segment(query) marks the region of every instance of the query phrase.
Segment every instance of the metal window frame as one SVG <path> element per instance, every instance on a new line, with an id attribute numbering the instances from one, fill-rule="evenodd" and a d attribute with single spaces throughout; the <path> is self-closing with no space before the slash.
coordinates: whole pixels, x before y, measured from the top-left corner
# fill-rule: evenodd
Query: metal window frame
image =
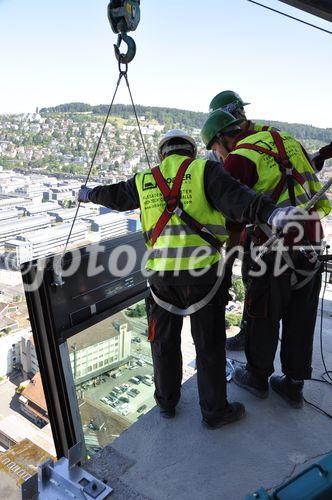
<path id="1" fill-rule="evenodd" d="M 299 9 L 308 13 L 329 21 L 332 21 L 332 4 L 331 0 L 318 0 L 314 1 L 310 0 L 278 0 L 291 6 Z"/>
<path id="2" fill-rule="evenodd" d="M 59 332 L 54 321 L 52 306 L 52 293 L 50 275 L 53 271 L 52 267 L 53 263 L 49 260 L 42 259 L 21 266 L 22 276 L 37 356 L 56 452 L 58 458 L 69 457 L 69 450 L 78 443 L 84 443 L 84 438 L 80 414 L 77 401 L 74 380 L 71 368 L 67 339 L 130 306 L 148 297 L 149 291 L 146 280 L 142 280 L 139 284 L 133 287 L 132 295 L 130 295 L 130 288 L 112 296 L 113 304 L 106 310 L 93 315 L 78 324 Z M 141 232 L 103 242 L 109 250 L 123 244 L 137 243 L 144 245 Z M 40 268 L 44 268 L 46 272 L 39 287 L 33 291 L 29 291 L 29 286 L 35 281 Z M 83 445 L 81 460 L 85 461 L 85 448 Z M 64 263 L 72 257 L 70 252 L 64 258 Z M 86 247 L 78 249 L 84 254 Z"/>

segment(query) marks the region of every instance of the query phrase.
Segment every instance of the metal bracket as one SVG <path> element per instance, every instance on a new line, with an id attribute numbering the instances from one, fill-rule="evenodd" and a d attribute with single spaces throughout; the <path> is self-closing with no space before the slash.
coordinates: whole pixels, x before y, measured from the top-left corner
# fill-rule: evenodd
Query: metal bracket
<path id="1" fill-rule="evenodd" d="M 109 497 L 112 492 L 112 488 L 100 481 L 76 464 L 80 459 L 83 443 L 78 443 L 69 450 L 69 460 L 63 457 L 54 463 L 50 458 L 39 466 L 38 473 L 32 477 L 22 485 L 22 500 L 67 500 L 68 498 L 83 499 L 92 499 L 103 500 Z"/>
<path id="2" fill-rule="evenodd" d="M 64 285 L 64 281 L 62 277 L 62 256 L 60 255 L 55 255 L 53 261 L 53 279 L 52 286 L 56 286 L 56 287 Z"/>

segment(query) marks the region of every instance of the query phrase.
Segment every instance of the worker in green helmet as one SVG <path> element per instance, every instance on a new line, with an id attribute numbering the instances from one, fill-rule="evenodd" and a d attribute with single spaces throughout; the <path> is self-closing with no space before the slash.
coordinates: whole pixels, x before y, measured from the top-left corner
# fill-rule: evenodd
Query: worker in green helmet
<path id="1" fill-rule="evenodd" d="M 249 131 L 254 131 L 258 132 L 262 131 L 279 130 L 274 127 L 266 124 L 257 123 L 247 119 L 244 107 L 251 104 L 243 101 L 239 94 L 231 90 L 225 90 L 214 96 L 209 105 L 209 113 L 218 109 L 228 112 L 238 119 L 241 120 L 239 124 L 241 128 L 244 132 Z M 332 157 L 332 142 L 325 146 L 318 151 L 311 155 L 308 155 L 312 165 L 316 171 L 320 171 L 324 165 L 324 161 Z M 218 154 L 215 150 L 210 152 L 209 159 L 222 162 L 222 158 L 218 158 Z"/>
<path id="2" fill-rule="evenodd" d="M 233 115 L 237 119 L 241 120 L 240 126 L 243 131 L 253 130 L 254 131 L 261 131 L 273 129 L 271 126 L 253 122 L 247 119 L 244 107 L 251 103 L 244 102 L 240 96 L 235 92 L 230 90 L 226 90 L 219 93 L 211 100 L 209 107 L 209 113 L 218 109 L 225 111 Z"/>
<path id="3" fill-rule="evenodd" d="M 150 286 L 149 335 L 154 366 L 155 398 L 163 418 L 174 418 L 180 397 L 182 374 L 181 333 L 184 316 L 190 316 L 192 334 L 196 348 L 197 376 L 200 404 L 204 425 L 211 429 L 234 422 L 244 416 L 244 406 L 239 402 L 228 403 L 226 395 L 225 359 L 225 291 L 223 287 L 223 254 L 221 249 L 228 237 L 224 224 L 224 215 L 235 220 L 254 223 L 265 223 L 276 215 L 281 224 L 286 223 L 289 212 L 284 208 L 284 223 L 278 210 L 270 200 L 241 185 L 220 168 L 219 163 L 196 158 L 197 147 L 194 139 L 184 131 L 175 129 L 166 133 L 159 143 L 158 152 L 160 165 L 144 170 L 125 182 L 91 188 L 82 185 L 78 197 L 79 201 L 96 203 L 118 211 L 132 210 L 140 208 L 142 227 L 147 249 L 145 266 Z M 232 117 L 231 130 L 238 132 L 237 120 Z"/>
<path id="4" fill-rule="evenodd" d="M 214 96 L 209 105 L 209 111 L 212 112 L 218 109 L 229 113 L 239 120 L 239 125 L 243 132 L 253 131 L 257 132 L 264 131 L 279 130 L 271 126 L 257 123 L 247 119 L 244 107 L 251 103 L 243 101 L 239 94 L 231 90 L 225 90 Z M 247 320 L 246 313 L 244 312 L 240 327 L 240 332 L 236 335 L 226 340 L 226 349 L 232 351 L 239 351 L 244 350 L 245 344 L 245 336 Z M 312 165 L 317 172 L 323 168 L 325 160 L 332 157 L 332 142 L 313 154 L 308 156 Z M 208 154 L 208 159 L 224 163 L 217 150 L 211 150 Z M 232 265 L 229 262 L 228 269 L 228 281 L 231 285 Z M 244 268 L 242 277 L 245 288 L 247 281 Z"/>
<path id="5" fill-rule="evenodd" d="M 272 233 L 268 224 L 251 225 L 244 228 L 244 248 L 243 267 L 248 278 L 245 302 L 247 317 L 245 340 L 246 366 L 235 370 L 234 382 L 260 398 L 267 398 L 269 387 L 268 381 L 274 370 L 274 360 L 278 344 L 280 319 L 282 323 L 281 360 L 283 376 L 271 376 L 270 386 L 293 407 L 298 408 L 303 405 L 303 380 L 311 378 L 311 366 L 313 339 L 321 281 L 321 267 L 314 250 L 319 251 L 323 235 L 320 219 L 328 215 L 332 208 L 326 196 L 317 201 L 311 214 L 302 214 L 301 224 L 295 233 L 288 232 L 283 241 L 286 250 L 282 254 L 282 268 L 277 267 L 280 252 L 269 252 L 264 258 L 266 273 L 255 273 L 257 265 L 254 254 Z M 219 109 L 209 115 L 202 129 L 202 137 L 207 149 L 217 151 L 224 162 L 224 169 L 237 180 L 261 194 L 265 194 L 279 207 L 290 206 L 302 208 L 322 187 L 301 144 L 287 133 L 274 130 L 254 131 L 233 131 L 234 116 Z"/>
<path id="6" fill-rule="evenodd" d="M 226 90 L 217 94 L 211 101 L 209 107 L 210 112 L 220 109 L 229 113 L 239 120 L 239 125 L 244 132 L 250 130 L 256 131 L 269 130 L 273 128 L 268 125 L 259 124 L 247 119 L 244 108 L 246 106 L 251 103 L 243 101 L 239 94 L 231 90 Z M 240 326 L 240 332 L 236 335 L 226 340 L 226 350 L 239 351 L 244 350 L 245 341 L 246 315 L 244 311 Z M 216 150 L 210 150 L 208 153 L 207 158 L 211 160 L 218 161 L 222 164 L 224 162 Z M 232 266 L 229 261 L 227 268 L 225 278 L 225 282 L 227 281 L 229 286 L 231 286 Z M 246 286 L 246 276 L 242 276 L 244 286 Z"/>

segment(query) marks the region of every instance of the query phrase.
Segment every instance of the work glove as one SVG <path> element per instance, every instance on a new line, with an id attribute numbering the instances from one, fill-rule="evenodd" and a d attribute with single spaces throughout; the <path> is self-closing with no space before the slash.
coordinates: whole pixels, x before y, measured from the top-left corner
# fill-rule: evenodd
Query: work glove
<path id="1" fill-rule="evenodd" d="M 321 148 L 316 156 L 314 156 L 312 160 L 317 171 L 319 171 L 323 168 L 325 160 L 332 158 L 332 141 L 331 143 Z"/>
<path id="2" fill-rule="evenodd" d="M 77 200 L 80 202 L 88 202 L 90 201 L 89 197 L 89 193 L 93 190 L 84 185 L 82 185 L 78 193 Z"/>
<path id="3" fill-rule="evenodd" d="M 271 225 L 274 230 L 282 230 L 285 226 L 291 222 L 298 222 L 303 223 L 305 218 L 306 212 L 298 207 L 288 206 L 289 207 L 276 208 L 271 214 L 268 220 L 268 224 Z"/>

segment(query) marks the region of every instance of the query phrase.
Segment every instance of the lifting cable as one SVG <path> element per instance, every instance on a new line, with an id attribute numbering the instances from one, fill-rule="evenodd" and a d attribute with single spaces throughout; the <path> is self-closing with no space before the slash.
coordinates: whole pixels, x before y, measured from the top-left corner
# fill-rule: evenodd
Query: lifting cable
<path id="1" fill-rule="evenodd" d="M 296 17 L 290 15 L 278 10 L 265 5 L 253 0 L 246 0 L 249 2 L 256 5 L 264 8 L 268 10 L 279 14 L 283 16 L 291 19 L 306 25 L 312 27 L 321 31 L 329 34 L 332 35 L 332 32 L 328 30 L 311 23 L 307 22 Z"/>
<path id="2" fill-rule="evenodd" d="M 113 106 L 122 78 L 126 79 L 125 80 L 129 95 L 139 132 L 147 163 L 150 169 L 150 162 L 142 131 L 128 78 L 128 65 L 132 60 L 136 53 L 136 46 L 134 40 L 127 35 L 127 31 L 135 30 L 140 20 L 140 13 L 139 8 L 140 0 L 111 0 L 108 7 L 108 17 L 113 31 L 118 34 L 118 40 L 116 45 L 114 45 L 115 55 L 118 61 L 119 74 L 114 93 L 105 118 L 94 152 L 86 178 L 83 185 L 85 187 L 89 180 L 101 143 Z M 62 277 L 62 270 L 63 260 L 66 253 L 81 204 L 81 202 L 78 202 L 75 214 L 70 229 L 64 248 L 61 254 L 54 258 L 54 279 L 53 284 L 61 287 L 64 283 Z M 120 45 L 123 40 L 127 45 L 127 54 L 120 53 Z"/>

